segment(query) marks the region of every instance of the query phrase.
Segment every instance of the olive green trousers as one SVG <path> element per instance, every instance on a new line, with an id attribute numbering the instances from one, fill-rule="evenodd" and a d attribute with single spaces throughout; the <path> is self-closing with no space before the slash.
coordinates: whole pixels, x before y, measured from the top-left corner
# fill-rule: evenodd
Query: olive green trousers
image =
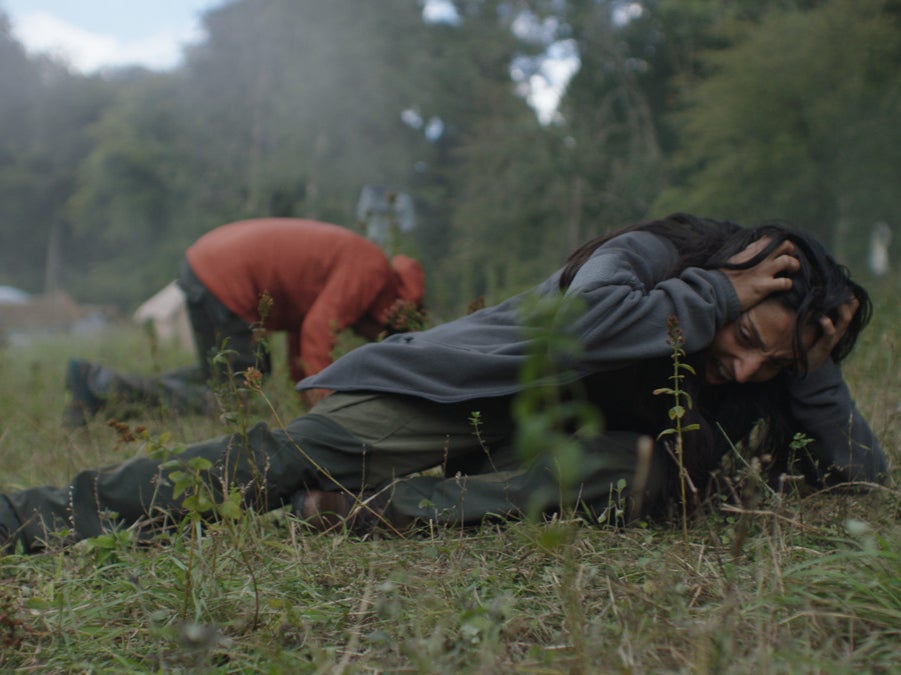
<path id="1" fill-rule="evenodd" d="M 376 495 L 389 522 L 434 521 L 440 523 L 477 523 L 488 517 L 519 517 L 579 507 L 600 518 L 637 496 L 634 486 L 638 474 L 641 499 L 651 502 L 662 487 L 666 461 L 657 450 L 643 463 L 636 461 L 639 433 L 609 432 L 582 442 L 583 451 L 562 466 L 552 450 L 524 464 L 515 450 L 509 399 L 485 399 L 453 404 L 440 404 L 413 397 L 378 394 L 333 394 L 282 429 L 272 429 L 260 422 L 245 435 L 233 434 L 191 445 L 176 458 L 182 466 L 199 456 L 211 462 L 212 468 L 202 471 L 202 480 L 216 499 L 237 488 L 247 507 L 265 511 L 290 504 L 295 494 L 311 489 Z M 67 541 L 93 537 L 111 529 L 136 526 L 142 535 L 170 526 L 184 515 L 183 494 L 174 498 L 171 471 L 154 458 L 138 457 L 114 466 L 80 471 L 66 487 L 37 487 L 5 495 L 19 524 L 19 539 L 28 551 L 42 549 L 62 531 Z"/>

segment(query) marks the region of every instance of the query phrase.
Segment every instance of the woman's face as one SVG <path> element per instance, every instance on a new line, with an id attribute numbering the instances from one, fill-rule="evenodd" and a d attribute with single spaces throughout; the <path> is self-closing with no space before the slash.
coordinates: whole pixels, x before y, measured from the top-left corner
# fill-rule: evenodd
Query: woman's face
<path id="1" fill-rule="evenodd" d="M 705 353 L 705 379 L 710 384 L 716 385 L 728 383 L 764 382 L 775 377 L 783 370 L 796 364 L 799 358 L 794 350 L 792 337 L 796 314 L 775 300 L 770 299 L 762 302 L 741 314 L 735 321 L 720 328 Z M 801 336 L 806 349 L 814 343 L 816 335 L 813 327 L 805 327 Z"/>

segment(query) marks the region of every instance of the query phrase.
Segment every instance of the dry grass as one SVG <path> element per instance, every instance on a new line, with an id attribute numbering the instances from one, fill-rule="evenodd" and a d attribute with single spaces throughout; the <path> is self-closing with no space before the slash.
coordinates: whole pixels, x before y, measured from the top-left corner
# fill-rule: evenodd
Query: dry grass
<path id="1" fill-rule="evenodd" d="M 0 669 L 34 672 L 446 672 L 512 673 L 665 672 L 795 673 L 894 672 L 901 670 L 901 495 L 896 468 L 889 486 L 863 494 L 824 493 L 764 500 L 754 512 L 712 511 L 692 522 L 685 537 L 680 528 L 641 525 L 624 530 L 600 529 L 572 519 L 542 525 L 525 522 L 420 532 L 408 538 L 314 534 L 286 513 L 248 514 L 237 521 L 210 526 L 198 537 L 175 537 L 140 546 L 124 532 L 38 556 L 0 558 Z M 2 489 L 64 481 L 79 466 L 117 461 L 141 451 L 137 444 L 124 444 L 100 422 L 71 434 L 60 427 L 64 362 L 72 352 L 125 366 L 131 354 L 142 354 L 144 370 L 173 365 L 181 357 L 165 353 L 153 364 L 140 334 L 126 331 L 100 343 L 75 345 L 56 342 L 0 353 L 5 379 L 0 389 Z M 898 280 L 877 288 L 877 319 L 845 370 L 860 406 L 880 434 L 895 468 L 901 458 L 901 400 Z M 164 417 L 147 423 L 154 436 L 167 432 L 185 443 L 225 431 L 221 420 Z M 284 420 L 300 410 L 284 377 L 275 376 L 265 389 Z M 247 414 L 274 419 L 262 405 Z"/>

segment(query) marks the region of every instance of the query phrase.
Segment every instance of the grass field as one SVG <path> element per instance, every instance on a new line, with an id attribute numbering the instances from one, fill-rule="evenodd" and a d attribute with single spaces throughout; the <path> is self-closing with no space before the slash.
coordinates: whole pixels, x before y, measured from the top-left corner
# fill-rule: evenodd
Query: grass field
<path id="1" fill-rule="evenodd" d="M 844 369 L 860 407 L 884 442 L 894 474 L 887 485 L 864 494 L 766 495 L 754 509 L 708 510 L 687 527 L 641 524 L 626 529 L 596 528 L 574 518 L 541 524 L 520 522 L 469 529 L 425 530 L 406 537 L 354 537 L 343 534 L 313 534 L 287 513 L 252 514 L 138 547 L 125 531 L 40 555 L 0 557 L 0 670 L 27 672 L 223 672 L 718 673 L 901 673 L 901 492 L 897 467 L 901 464 L 901 278 L 874 285 L 875 320 Z M 191 357 L 152 349 L 141 331 L 123 328 L 95 340 L 54 340 L 0 351 L 0 446 L 2 490 L 65 482 L 78 468 L 119 461 L 146 451 L 147 439 L 129 443 L 100 420 L 72 433 L 61 428 L 65 360 L 75 354 L 127 369 L 149 371 L 183 363 Z M 159 416 L 142 419 L 151 443 L 175 445 L 227 432 L 224 420 Z M 277 424 L 301 411 L 283 372 L 279 370 L 263 389 L 272 405 L 256 399 L 240 415 Z"/>

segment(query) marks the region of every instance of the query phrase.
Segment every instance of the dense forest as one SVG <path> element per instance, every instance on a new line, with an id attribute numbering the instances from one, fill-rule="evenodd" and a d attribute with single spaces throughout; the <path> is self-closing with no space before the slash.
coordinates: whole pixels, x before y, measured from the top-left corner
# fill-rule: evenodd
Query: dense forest
<path id="1" fill-rule="evenodd" d="M 897 0 L 455 0 L 456 19 L 426 22 L 418 0 L 234 0 L 204 14 L 205 40 L 187 48 L 182 65 L 169 73 L 127 68 L 86 77 L 51 59 L 28 54 L 14 38 L 0 6 L 0 282 L 33 291 L 62 287 L 82 302 L 113 304 L 127 311 L 174 277 L 184 248 L 202 233 L 228 221 L 267 215 L 310 217 L 360 229 L 359 197 L 366 185 L 411 197 L 417 227 L 390 244 L 421 256 L 429 269 L 429 303 L 441 314 L 458 312 L 479 295 L 490 301 L 540 280 L 582 240 L 624 223 L 681 209 L 749 224 L 776 217 L 815 231 L 852 265 L 863 260 L 866 237 L 874 221 L 896 222 L 901 206 L 901 7 Z M 528 100 L 529 85 L 561 44 L 577 54 L 580 64 L 550 120 L 541 120 Z"/>

